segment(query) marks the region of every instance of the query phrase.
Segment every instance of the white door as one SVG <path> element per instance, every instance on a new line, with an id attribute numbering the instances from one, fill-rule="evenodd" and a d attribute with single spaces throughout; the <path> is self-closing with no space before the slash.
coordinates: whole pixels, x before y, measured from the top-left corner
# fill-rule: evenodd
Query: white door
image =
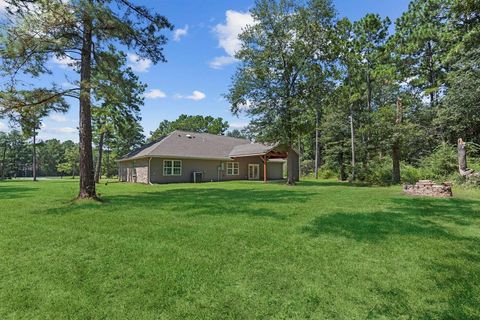
<path id="1" fill-rule="evenodd" d="M 249 164 L 248 167 L 248 179 L 251 180 L 259 180 L 259 164 Z"/>

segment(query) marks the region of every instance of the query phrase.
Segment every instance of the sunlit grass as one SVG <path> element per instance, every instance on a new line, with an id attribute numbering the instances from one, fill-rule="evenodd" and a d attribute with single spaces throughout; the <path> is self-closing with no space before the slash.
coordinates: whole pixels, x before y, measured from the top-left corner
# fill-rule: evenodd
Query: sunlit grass
<path id="1" fill-rule="evenodd" d="M 24 181 L 0 182 L 0 319 L 87 319 L 158 319 L 296 318 L 300 319 L 431 318 L 474 319 L 480 316 L 480 191 L 454 190 L 455 199 L 435 199 L 403 196 L 400 188 L 359 187 L 333 181 L 305 181 L 294 187 L 243 181 L 199 184 L 144 185 L 113 183 L 98 185 L 103 202 L 74 202 L 79 180 L 62 179 L 36 182 Z"/>

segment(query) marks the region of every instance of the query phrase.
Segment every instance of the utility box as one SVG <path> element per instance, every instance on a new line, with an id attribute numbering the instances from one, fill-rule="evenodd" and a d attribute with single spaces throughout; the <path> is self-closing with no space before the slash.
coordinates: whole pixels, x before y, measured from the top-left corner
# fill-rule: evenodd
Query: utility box
<path id="1" fill-rule="evenodd" d="M 192 179 L 193 183 L 198 183 L 203 182 L 203 172 L 199 172 L 195 171 L 192 175 Z"/>

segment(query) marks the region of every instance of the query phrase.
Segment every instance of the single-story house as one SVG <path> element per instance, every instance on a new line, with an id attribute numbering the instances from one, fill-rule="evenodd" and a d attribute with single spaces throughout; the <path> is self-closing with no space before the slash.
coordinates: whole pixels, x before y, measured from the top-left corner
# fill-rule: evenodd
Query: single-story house
<path id="1" fill-rule="evenodd" d="M 289 151 L 295 168 L 293 174 L 295 180 L 299 179 L 298 163 L 299 159 L 298 154 L 295 150 L 286 148 L 280 144 L 268 145 L 257 143 L 253 143 L 248 140 L 219 135 L 181 131 L 178 130 L 159 140 L 148 144 L 118 160 L 119 168 L 119 180 L 125 182 L 150 183 L 191 182 L 237 180 L 259 180 L 263 181 L 284 179 L 283 168 Z"/>

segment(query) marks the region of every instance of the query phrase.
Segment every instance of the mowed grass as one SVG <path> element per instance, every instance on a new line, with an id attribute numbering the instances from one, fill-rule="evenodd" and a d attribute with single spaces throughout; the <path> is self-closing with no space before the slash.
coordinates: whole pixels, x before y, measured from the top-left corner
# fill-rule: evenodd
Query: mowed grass
<path id="1" fill-rule="evenodd" d="M 436 199 L 404 196 L 400 187 L 359 187 L 333 181 L 305 181 L 294 187 L 245 181 L 201 184 L 142 185 L 115 183 L 101 184 L 98 188 L 104 203 L 71 201 L 77 192 L 78 181 L 64 180 L 0 182 L 0 319 L 348 319 L 480 319 L 480 192 L 456 189 L 454 199 Z"/>

